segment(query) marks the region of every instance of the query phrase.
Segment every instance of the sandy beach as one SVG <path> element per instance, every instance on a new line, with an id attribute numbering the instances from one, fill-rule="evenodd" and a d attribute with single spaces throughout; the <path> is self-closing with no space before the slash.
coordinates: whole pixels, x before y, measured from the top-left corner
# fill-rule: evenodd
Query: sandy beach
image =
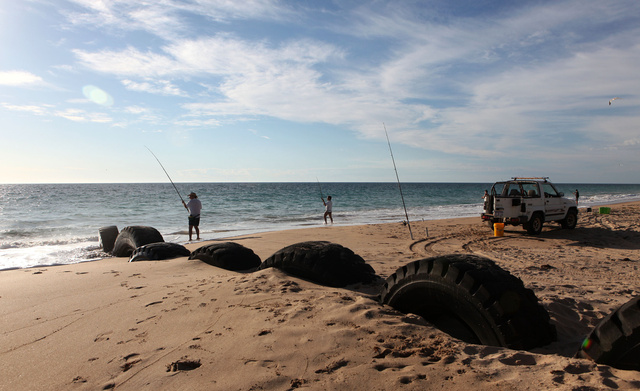
<path id="1" fill-rule="evenodd" d="M 398 223 L 357 226 L 330 226 L 257 234 L 229 239 L 253 250 L 263 260 L 287 245 L 310 240 L 325 240 L 346 246 L 362 257 L 384 279 L 411 261 L 442 254 L 467 253 L 488 257 L 520 279 L 536 293 L 557 331 L 557 342 L 528 352 L 471 344 L 452 338 L 415 315 L 401 313 L 376 301 L 382 283 L 332 288 L 294 277 L 274 268 L 248 273 L 229 271 L 185 257 L 162 261 L 128 262 L 128 258 L 112 258 L 80 264 L 0 271 L 0 360 L 2 367 L 0 390 L 295 390 L 469 390 L 561 390 L 640 389 L 640 372 L 621 370 L 574 357 L 584 337 L 611 311 L 640 294 L 640 203 L 613 204 L 609 215 L 581 209 L 576 230 L 563 230 L 556 224 L 547 224 L 539 236 L 528 236 L 521 227 L 506 227 L 504 237 L 497 237 L 477 218 L 412 222 L 413 241 L 406 226 Z M 207 243 L 201 242 L 187 245 L 191 251 Z"/>

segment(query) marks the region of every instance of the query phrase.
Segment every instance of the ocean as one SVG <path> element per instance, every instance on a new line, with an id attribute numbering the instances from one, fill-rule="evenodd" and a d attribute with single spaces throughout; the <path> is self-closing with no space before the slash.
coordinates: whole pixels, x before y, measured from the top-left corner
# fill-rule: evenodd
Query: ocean
<path id="1" fill-rule="evenodd" d="M 142 183 L 138 184 L 28 184 L 0 185 L 0 270 L 75 263 L 100 259 L 109 256 L 102 252 L 99 243 L 99 228 L 116 224 L 119 230 L 132 225 L 151 226 L 159 230 L 167 242 L 184 243 L 188 241 L 187 213 L 171 183 Z M 339 226 L 406 221 L 402 200 L 397 183 L 176 183 L 182 197 L 188 202 L 187 193 L 196 192 L 203 205 L 200 228 L 203 241 L 259 232 L 322 226 L 324 208 L 320 196 L 332 195 L 334 224 Z M 493 185 L 486 183 L 403 183 L 401 187 L 410 221 L 479 216 L 482 209 L 482 194 Z M 576 188 L 580 190 L 580 206 L 592 206 L 640 200 L 640 184 L 556 184 L 559 190 L 571 197 Z"/>

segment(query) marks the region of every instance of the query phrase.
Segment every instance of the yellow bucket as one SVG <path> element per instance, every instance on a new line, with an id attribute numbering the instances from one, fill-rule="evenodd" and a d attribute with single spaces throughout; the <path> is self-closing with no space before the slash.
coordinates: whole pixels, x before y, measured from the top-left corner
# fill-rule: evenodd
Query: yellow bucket
<path id="1" fill-rule="evenodd" d="M 504 236 L 504 223 L 494 223 L 494 236 L 496 237 L 500 237 Z"/>

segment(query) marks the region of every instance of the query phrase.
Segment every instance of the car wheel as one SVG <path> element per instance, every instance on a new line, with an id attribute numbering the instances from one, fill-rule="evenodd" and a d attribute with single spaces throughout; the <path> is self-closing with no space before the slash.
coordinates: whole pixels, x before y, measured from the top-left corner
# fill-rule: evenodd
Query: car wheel
<path id="1" fill-rule="evenodd" d="M 561 221 L 561 224 L 562 228 L 567 229 L 573 229 L 576 227 L 577 223 L 577 213 L 572 210 L 567 213 L 566 218 Z"/>
<path id="2" fill-rule="evenodd" d="M 527 223 L 525 227 L 527 231 L 527 233 L 533 235 L 537 235 L 541 233 L 544 221 L 543 216 L 539 213 L 535 213 L 531 218 L 531 220 Z"/>

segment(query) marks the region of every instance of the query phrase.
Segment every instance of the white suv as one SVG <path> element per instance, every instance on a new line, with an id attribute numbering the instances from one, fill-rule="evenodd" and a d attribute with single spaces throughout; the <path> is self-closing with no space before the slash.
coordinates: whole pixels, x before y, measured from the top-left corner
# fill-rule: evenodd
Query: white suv
<path id="1" fill-rule="evenodd" d="M 490 194 L 485 197 L 484 210 L 482 214 L 482 219 L 488 222 L 490 227 L 499 222 L 508 225 L 521 225 L 530 234 L 536 235 L 540 233 L 544 222 L 552 221 L 559 222 L 563 228 L 572 229 L 576 227 L 578 211 L 576 201 L 566 198 L 562 192 L 558 192 L 554 185 L 545 177 L 515 177 L 508 181 L 497 182 L 492 186 Z"/>

